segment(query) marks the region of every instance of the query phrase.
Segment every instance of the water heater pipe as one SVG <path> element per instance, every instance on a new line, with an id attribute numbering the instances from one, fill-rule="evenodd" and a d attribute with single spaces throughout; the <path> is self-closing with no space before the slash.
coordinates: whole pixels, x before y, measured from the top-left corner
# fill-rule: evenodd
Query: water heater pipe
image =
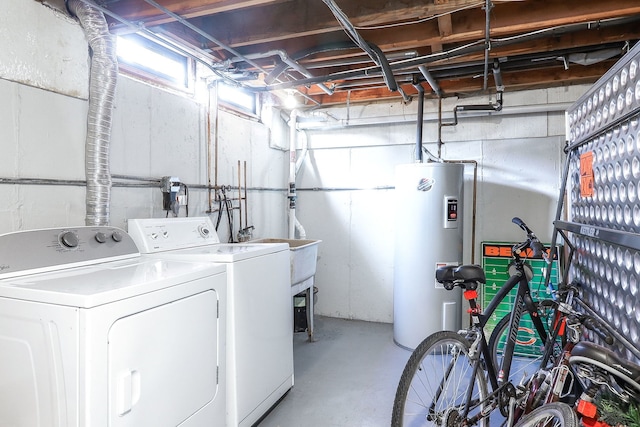
<path id="1" fill-rule="evenodd" d="M 478 162 L 474 160 L 453 160 L 449 161 L 443 161 L 446 163 L 453 163 L 472 164 L 474 168 L 473 188 L 472 193 L 472 203 L 471 244 L 471 263 L 474 264 L 476 263 L 475 258 L 475 250 L 476 228 L 477 204 L 477 176 Z"/>
<path id="2" fill-rule="evenodd" d="M 425 65 L 421 65 L 417 67 L 421 73 L 425 78 L 427 82 L 431 87 L 436 95 L 440 98 L 442 97 L 442 91 L 437 82 L 433 77 L 428 70 Z"/>
<path id="3" fill-rule="evenodd" d="M 112 181 L 110 171 L 109 156 L 113 105 L 118 72 L 118 65 L 114 38 L 110 33 L 106 20 L 102 12 L 93 7 L 78 0 L 67 0 L 67 7 L 71 14 L 78 18 L 87 38 L 92 52 L 91 61 L 89 96 L 89 109 L 88 113 L 85 155 L 86 191 L 86 225 L 109 225 L 110 200 Z"/>
<path id="4" fill-rule="evenodd" d="M 415 163 L 423 163 L 422 146 L 423 129 L 424 109 L 424 96 L 425 92 L 423 86 L 419 83 L 415 83 L 414 86 L 418 91 L 418 101 L 417 124 L 417 130 L 415 154 Z"/>

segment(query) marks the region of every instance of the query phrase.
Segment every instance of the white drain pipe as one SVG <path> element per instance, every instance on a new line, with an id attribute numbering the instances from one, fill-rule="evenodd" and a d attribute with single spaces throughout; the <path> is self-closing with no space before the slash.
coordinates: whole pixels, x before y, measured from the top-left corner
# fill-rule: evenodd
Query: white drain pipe
<path id="1" fill-rule="evenodd" d="M 301 238 L 306 238 L 306 232 L 296 217 L 296 183 L 295 185 L 297 169 L 297 131 L 296 127 L 298 116 L 301 112 L 297 109 L 293 109 L 290 114 L 289 125 L 289 191 L 288 195 L 289 203 L 289 230 L 288 235 L 289 239 L 295 239 L 296 229 L 298 229 Z"/>
<path id="2" fill-rule="evenodd" d="M 293 109 L 290 114 L 289 123 L 289 191 L 288 195 L 289 203 L 289 232 L 288 230 L 289 239 L 296 239 L 296 229 L 300 239 L 306 239 L 306 231 L 296 217 L 296 179 L 297 173 L 301 166 L 307 151 L 306 144 L 303 149 L 301 157 L 297 160 L 297 122 L 299 117 L 310 118 L 319 118 L 325 121 L 328 117 L 326 113 L 310 112 L 305 112 L 297 109 Z"/>
<path id="3" fill-rule="evenodd" d="M 110 34 L 106 20 L 102 12 L 95 8 L 79 0 L 67 0 L 67 6 L 69 11 L 79 19 L 92 52 L 90 77 L 89 104 L 85 150 L 86 192 L 86 225 L 109 225 L 110 192 L 112 183 L 109 159 L 112 113 L 118 70 L 116 49 L 114 37 Z"/>

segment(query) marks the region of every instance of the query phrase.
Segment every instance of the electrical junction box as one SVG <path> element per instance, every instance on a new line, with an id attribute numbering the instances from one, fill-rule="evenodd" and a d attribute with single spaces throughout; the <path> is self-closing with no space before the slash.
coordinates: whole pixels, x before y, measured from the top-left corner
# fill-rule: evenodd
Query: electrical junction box
<path id="1" fill-rule="evenodd" d="M 180 205 L 178 199 L 178 194 L 180 190 L 180 179 L 177 177 L 168 176 L 164 176 L 161 181 L 161 188 L 163 195 L 163 210 L 167 211 L 171 211 L 177 216 Z"/>
<path id="2" fill-rule="evenodd" d="M 180 180 L 178 177 L 166 176 L 164 177 L 163 177 L 161 181 L 162 191 L 166 193 L 178 193 L 180 189 Z"/>

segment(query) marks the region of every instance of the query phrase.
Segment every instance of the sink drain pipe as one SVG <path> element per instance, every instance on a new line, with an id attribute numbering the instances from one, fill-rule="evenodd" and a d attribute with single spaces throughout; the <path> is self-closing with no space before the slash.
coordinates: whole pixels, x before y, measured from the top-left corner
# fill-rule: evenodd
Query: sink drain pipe
<path id="1" fill-rule="evenodd" d="M 289 206 L 289 224 L 288 239 L 295 239 L 296 229 L 299 231 L 300 238 L 304 239 L 306 237 L 306 233 L 296 216 L 296 203 L 297 199 L 296 190 L 297 158 L 296 147 L 297 149 L 297 131 L 296 127 L 298 116 L 302 112 L 296 109 L 295 109 L 290 112 L 289 127 L 289 190 L 288 194 Z"/>
<path id="2" fill-rule="evenodd" d="M 89 108 L 87 122 L 87 131 L 85 148 L 86 198 L 86 225 L 109 225 L 110 215 L 110 200 L 112 181 L 109 162 L 112 114 L 118 70 L 117 58 L 114 37 L 110 34 L 106 20 L 102 12 L 80 0 L 67 0 L 67 8 L 72 15 L 77 17 L 85 33 L 91 52 L 91 66 L 89 88 Z"/>
<path id="3" fill-rule="evenodd" d="M 288 212 L 289 216 L 288 233 L 288 239 L 296 239 L 296 230 L 298 231 L 299 239 L 306 239 L 306 231 L 296 216 L 296 205 L 297 201 L 296 186 L 296 178 L 298 170 L 300 169 L 307 153 L 307 149 L 306 144 L 303 148 L 300 158 L 297 158 L 297 123 L 299 118 L 313 118 L 322 120 L 326 120 L 328 116 L 326 113 L 293 109 L 290 113 L 289 120 L 289 183 L 288 187 L 289 189 L 287 197 L 289 201 Z"/>

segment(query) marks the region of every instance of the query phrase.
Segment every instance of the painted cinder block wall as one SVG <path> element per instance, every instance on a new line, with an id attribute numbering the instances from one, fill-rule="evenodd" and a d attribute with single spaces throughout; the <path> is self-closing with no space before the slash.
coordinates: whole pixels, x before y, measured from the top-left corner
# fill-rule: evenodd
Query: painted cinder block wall
<path id="1" fill-rule="evenodd" d="M 399 103 L 361 105 L 329 109 L 331 119 L 321 126 L 307 126 L 308 154 L 298 180 L 299 212 L 308 236 L 322 238 L 317 278 L 319 293 L 317 312 L 329 316 L 391 322 L 393 318 L 393 286 L 395 213 L 394 186 L 395 165 L 414 162 L 416 127 L 415 121 L 402 122 L 416 115 L 416 102 L 406 105 Z M 506 93 L 504 109 L 500 114 L 461 118 L 458 126 L 442 128 L 442 159 L 478 162 L 475 252 L 472 260 L 471 242 L 473 163 L 465 163 L 464 216 L 464 262 L 481 263 L 480 245 L 483 240 L 516 241 L 523 237 L 520 229 L 510 222 L 514 216 L 522 217 L 543 240 L 550 241 L 563 164 L 564 129 L 564 112 L 557 109 L 580 96 L 584 88 L 575 88 Z M 437 153 L 438 125 L 432 118 L 437 114 L 437 102 L 432 100 L 425 103 L 424 146 L 432 153 Z M 451 117 L 455 103 L 488 104 L 491 98 L 478 98 L 462 101 L 447 99 L 443 104 L 443 115 Z M 377 117 L 383 124 L 371 125 Z"/>
<path id="2" fill-rule="evenodd" d="M 416 102 L 405 104 L 399 101 L 326 108 L 333 118 L 319 125 L 301 124 L 300 141 L 309 147 L 298 177 L 298 216 L 309 239 L 321 239 L 316 280 L 318 295 L 317 314 L 390 323 L 393 319 L 394 211 L 394 166 L 414 161 Z M 30 178 L 84 181 L 84 151 L 88 92 L 89 54 L 83 32 L 74 20 L 34 0 L 6 0 L 0 20 L 0 187 L 0 233 L 35 228 L 84 225 L 85 199 L 83 185 L 33 185 L 15 180 Z M 208 191 L 201 189 L 216 172 L 221 185 L 237 186 L 237 161 L 247 162 L 249 225 L 255 226 L 254 237 L 287 237 L 288 131 L 279 111 L 266 107 L 263 123 L 222 111 L 218 112 L 218 134 L 209 134 L 211 116 L 206 96 L 175 93 L 121 75 L 116 91 L 111 147 L 111 171 L 114 175 L 153 178 L 172 175 L 191 185 L 189 215 L 206 215 L 210 208 Z M 487 116 L 461 118 L 459 125 L 442 129 L 443 159 L 475 161 L 478 165 L 475 261 L 479 262 L 478 250 L 481 240 L 518 240 L 522 234 L 509 220 L 520 215 L 545 241 L 550 238 L 563 160 L 564 114 L 556 106 L 570 103 L 587 90 L 587 86 L 522 92 L 505 92 L 503 113 Z M 125 229 L 127 217 L 163 217 L 160 188 L 114 186 L 111 195 L 111 224 Z M 471 202 L 473 166 L 465 166 L 465 262 L 471 262 Z M 436 101 L 426 100 L 423 142 L 432 153 L 437 152 Z M 442 103 L 445 117 L 457 103 L 489 103 L 490 97 L 447 99 Z M 218 146 L 218 170 L 211 170 L 211 140 Z M 228 231 L 223 224 L 220 231 L 222 241 L 227 239 Z M 524 114 L 521 107 L 536 107 Z"/>

